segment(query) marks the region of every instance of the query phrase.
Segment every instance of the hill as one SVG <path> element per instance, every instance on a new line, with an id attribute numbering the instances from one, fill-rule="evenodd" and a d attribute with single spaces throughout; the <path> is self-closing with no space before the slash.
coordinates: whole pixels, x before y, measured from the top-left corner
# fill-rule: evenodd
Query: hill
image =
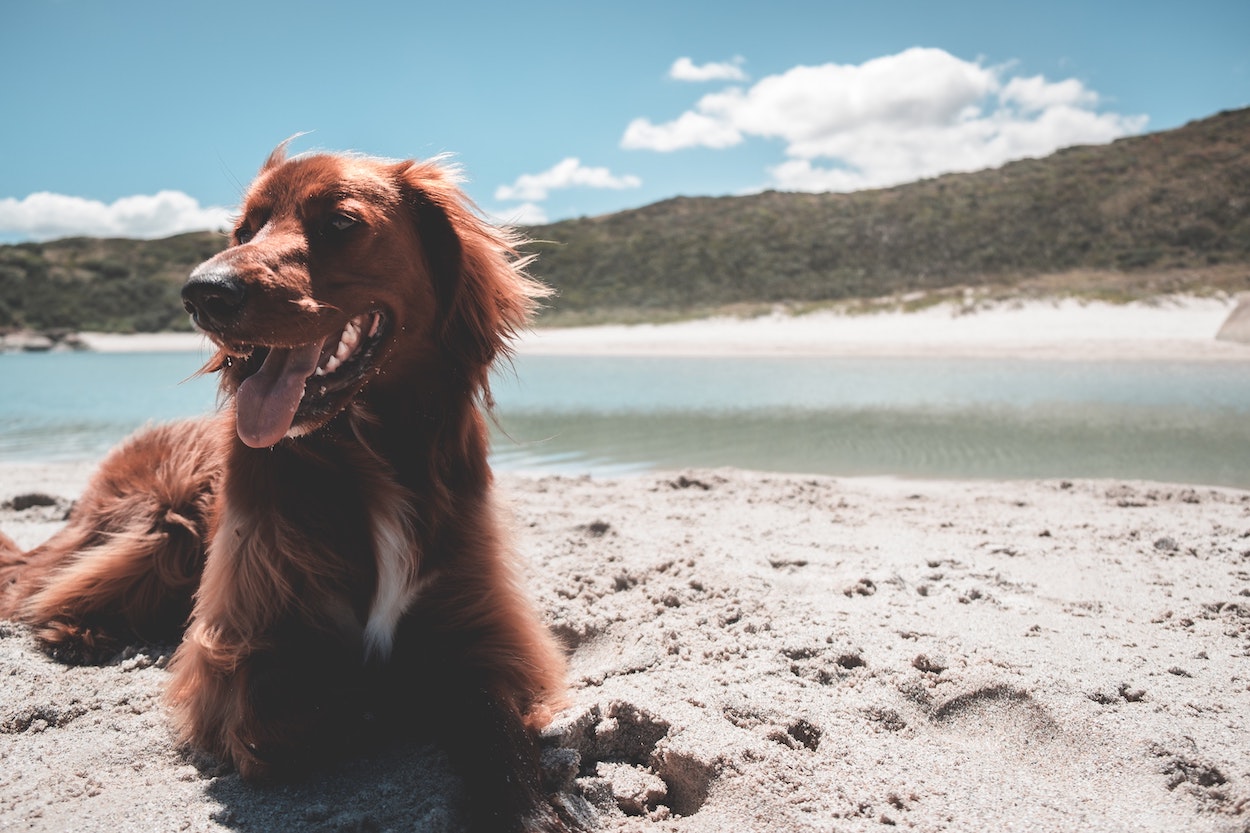
<path id="1" fill-rule="evenodd" d="M 1043 159 L 1014 162 L 993 170 L 949 175 L 893 188 L 847 194 L 764 193 L 735 197 L 670 199 L 639 209 L 527 228 L 539 257 L 535 272 L 559 290 L 546 319 L 553 322 L 660 317 L 745 304 L 816 303 L 966 287 L 1131 298 L 1173 291 L 1250 290 L 1250 109 L 1225 112 L 1172 130 L 1119 140 L 1108 145 L 1067 148 Z M 177 292 L 190 269 L 223 246 L 221 235 L 195 232 L 157 241 L 78 238 L 0 247 L 0 329 L 88 329 L 128 332 L 187 328 Z"/>
<path id="2" fill-rule="evenodd" d="M 630 211 L 530 228 L 540 254 L 538 272 L 561 291 L 555 311 L 637 308 L 663 310 L 758 302 L 820 302 L 962 286 L 1019 285 L 1044 276 L 1067 275 L 1062 291 L 1135 295 L 1196 288 L 1182 284 L 1217 281 L 1230 290 L 1250 288 L 1250 109 L 1227 112 L 1169 131 L 1123 139 L 1108 145 L 1067 148 L 1043 159 L 1021 161 L 976 173 L 954 174 L 888 189 L 842 194 L 765 193 L 737 197 L 672 199 Z M 1247 269 L 1210 268 L 1235 264 Z"/>
<path id="3" fill-rule="evenodd" d="M 181 287 L 194 267 L 224 247 L 223 235 L 211 232 L 195 232 L 153 241 L 126 239 L 70 238 L 44 243 L 26 243 L 0 247 L 0 329 L 87 330 L 110 332 L 150 332 L 191 329 L 180 296 Z"/>

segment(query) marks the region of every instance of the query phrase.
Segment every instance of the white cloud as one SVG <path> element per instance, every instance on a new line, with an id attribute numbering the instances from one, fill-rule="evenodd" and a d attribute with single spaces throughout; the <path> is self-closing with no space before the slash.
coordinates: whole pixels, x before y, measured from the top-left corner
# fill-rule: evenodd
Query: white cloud
<path id="1" fill-rule="evenodd" d="M 488 218 L 497 225 L 513 226 L 536 225 L 545 224 L 550 221 L 546 210 L 539 204 L 532 202 L 527 202 L 498 212 L 490 212 Z"/>
<path id="2" fill-rule="evenodd" d="M 822 191 L 844 192 L 858 190 L 864 187 L 862 175 L 845 168 L 838 168 L 815 166 L 808 159 L 791 159 L 769 169 L 774 185 L 783 190 Z"/>
<path id="3" fill-rule="evenodd" d="M 739 144 L 743 139 L 742 133 L 730 123 L 717 117 L 696 112 L 687 112 L 668 124 L 656 125 L 643 118 L 636 119 L 628 125 L 620 145 L 627 149 L 646 149 L 666 152 L 693 147 L 725 148 Z"/>
<path id="4" fill-rule="evenodd" d="M 999 92 L 999 99 L 1006 104 L 1014 104 L 1026 112 L 1038 112 L 1050 107 L 1063 106 L 1090 108 L 1097 106 L 1099 96 L 1093 91 L 1087 90 L 1081 82 L 1075 79 L 1069 79 L 1058 82 L 1048 82 L 1041 75 L 1027 78 L 1011 78 Z"/>
<path id="5" fill-rule="evenodd" d="M 731 62 L 709 63 L 702 65 L 695 65 L 690 57 L 681 57 L 676 60 L 669 70 L 669 77 L 675 80 L 695 82 L 720 81 L 745 81 L 748 77 L 741 68 L 744 59 L 736 56 Z"/>
<path id="6" fill-rule="evenodd" d="M 23 199 L 0 198 L 0 235 L 39 240 L 71 236 L 158 238 L 188 231 L 227 228 L 231 222 L 231 210 L 221 207 L 200 205 L 196 199 L 182 192 L 166 190 L 152 195 L 138 195 L 121 198 L 111 203 L 49 192 L 33 193 Z"/>
<path id="7" fill-rule="evenodd" d="M 856 65 L 799 66 L 746 87 L 733 87 L 701 97 L 691 110 L 664 124 L 637 118 L 628 125 L 621 141 L 622 147 L 666 152 L 690 147 L 725 148 L 756 137 L 783 141 L 787 160 L 770 169 L 774 185 L 791 190 L 851 190 L 892 185 L 947 172 L 983 169 L 1014 159 L 1044 155 L 1067 145 L 1104 142 L 1145 129 L 1146 117 L 1096 112 L 1099 97 L 1075 78 L 1052 82 L 1041 76 L 1007 77 L 1009 66 L 991 67 L 957 58 L 941 49 L 916 48 Z"/>
<path id="8" fill-rule="evenodd" d="M 495 199 L 504 201 L 519 200 L 534 202 L 545 200 L 553 190 L 581 187 L 605 189 L 623 189 L 639 187 L 642 183 L 636 175 L 615 176 L 605 167 L 585 167 L 577 157 L 568 157 L 547 170 L 537 174 L 523 174 L 511 185 L 498 186 L 495 193 Z"/>

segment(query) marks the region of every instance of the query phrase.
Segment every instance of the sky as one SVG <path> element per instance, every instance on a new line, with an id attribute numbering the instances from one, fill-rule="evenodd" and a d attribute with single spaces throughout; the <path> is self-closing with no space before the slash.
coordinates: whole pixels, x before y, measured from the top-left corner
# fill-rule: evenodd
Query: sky
<path id="1" fill-rule="evenodd" d="M 1250 4 L 1244 0 L 983 2 L 936 3 L 931 0 L 713 2 L 370 2 L 10 0 L 0 13 L 0 243 L 76 235 L 158 237 L 196 228 L 226 228 L 250 178 L 275 144 L 299 132 L 291 151 L 350 150 L 388 158 L 424 158 L 447 153 L 464 171 L 466 192 L 490 218 L 524 224 L 603 214 L 679 196 L 744 194 L 763 190 L 842 191 L 889 186 L 947 172 L 981 169 L 1067 147 L 1165 129 L 1250 103 Z"/>

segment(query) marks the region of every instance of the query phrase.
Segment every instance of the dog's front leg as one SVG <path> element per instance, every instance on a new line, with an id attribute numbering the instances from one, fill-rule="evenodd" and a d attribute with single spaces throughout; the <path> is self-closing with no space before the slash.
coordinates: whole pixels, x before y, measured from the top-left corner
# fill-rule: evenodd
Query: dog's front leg
<path id="1" fill-rule="evenodd" d="M 453 770 L 463 781 L 468 798 L 469 828 L 474 833 L 567 833 L 571 828 L 556 814 L 544 782 L 537 730 L 522 706 L 523 693 L 494 669 L 467 663 L 465 635 L 423 627 L 429 624 L 416 615 L 405 622 L 390 661 L 377 668 L 379 712 L 387 723 L 432 740 L 447 754 Z"/>
<path id="2" fill-rule="evenodd" d="M 469 798 L 470 828 L 474 833 L 566 833 L 570 830 L 555 812 L 544 788 L 537 735 L 525 722 L 516 703 L 466 679 L 463 685 L 453 683 L 430 695 L 430 714 L 439 744 L 447 753 L 454 770 L 464 781 Z"/>
<path id="3" fill-rule="evenodd" d="M 183 740 L 235 766 L 244 778 L 258 782 L 295 778 L 321 763 L 352 749 L 362 738 L 367 722 L 360 650 L 332 634 L 303 627 L 279 625 L 261 641 L 240 639 L 227 628 L 211 626 L 198 619 L 192 624 L 171 663 L 171 677 L 168 694 Z"/>

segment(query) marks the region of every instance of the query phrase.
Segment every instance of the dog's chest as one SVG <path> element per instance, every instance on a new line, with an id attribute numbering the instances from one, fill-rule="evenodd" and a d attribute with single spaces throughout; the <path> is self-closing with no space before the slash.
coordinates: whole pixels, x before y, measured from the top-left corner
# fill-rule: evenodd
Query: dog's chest
<path id="1" fill-rule="evenodd" d="M 386 471 L 349 453 L 342 458 L 291 456 L 271 452 L 270 465 L 228 485 L 222 521 L 213 547 L 233 549 L 230 560 L 241 578 L 260 586 L 270 586 L 275 606 L 287 594 L 293 607 L 321 609 L 337 630 L 356 633 L 365 655 L 385 659 L 391 651 L 395 628 L 417 596 L 420 559 L 410 494 Z M 355 626 L 339 621 L 348 609 L 354 610 Z"/>

